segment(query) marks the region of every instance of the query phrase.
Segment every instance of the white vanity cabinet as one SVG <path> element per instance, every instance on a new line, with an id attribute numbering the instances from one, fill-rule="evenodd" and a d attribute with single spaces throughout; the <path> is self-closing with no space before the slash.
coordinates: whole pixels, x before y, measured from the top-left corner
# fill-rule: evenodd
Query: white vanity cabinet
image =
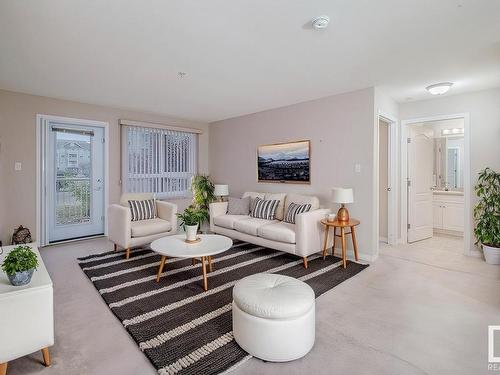
<path id="1" fill-rule="evenodd" d="M 462 235 L 464 230 L 464 200 L 463 193 L 451 191 L 434 191 L 433 196 L 433 227 L 436 232 L 441 232 L 453 234 L 458 234 Z"/>

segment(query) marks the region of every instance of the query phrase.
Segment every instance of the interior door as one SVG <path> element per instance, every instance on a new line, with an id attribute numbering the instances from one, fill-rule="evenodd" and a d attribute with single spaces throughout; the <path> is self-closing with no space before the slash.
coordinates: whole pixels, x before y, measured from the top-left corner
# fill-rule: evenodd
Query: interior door
<path id="1" fill-rule="evenodd" d="M 410 140 L 408 147 L 408 225 L 408 242 L 413 242 L 432 237 L 433 233 L 433 209 L 432 194 L 433 166 L 434 154 L 433 139 L 425 134 L 415 134 Z"/>
<path id="2" fill-rule="evenodd" d="M 49 242 L 53 242 L 104 234 L 104 128 L 85 126 L 68 123 L 49 122 L 47 138 L 46 187 L 46 194 L 47 200 L 46 213 L 48 224 L 48 236 Z"/>

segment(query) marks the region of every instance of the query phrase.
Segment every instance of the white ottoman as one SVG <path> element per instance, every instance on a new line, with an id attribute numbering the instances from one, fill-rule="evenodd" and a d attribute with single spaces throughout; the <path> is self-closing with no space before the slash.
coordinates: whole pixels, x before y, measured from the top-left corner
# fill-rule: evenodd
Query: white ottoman
<path id="1" fill-rule="evenodd" d="M 315 294 L 311 287 L 303 282 L 291 277 L 275 274 L 254 274 L 237 282 L 233 290 L 232 316 L 233 320 L 233 332 L 236 342 L 246 351 L 253 356 L 267 361 L 280 362 L 295 360 L 307 354 L 313 346 L 315 339 Z"/>

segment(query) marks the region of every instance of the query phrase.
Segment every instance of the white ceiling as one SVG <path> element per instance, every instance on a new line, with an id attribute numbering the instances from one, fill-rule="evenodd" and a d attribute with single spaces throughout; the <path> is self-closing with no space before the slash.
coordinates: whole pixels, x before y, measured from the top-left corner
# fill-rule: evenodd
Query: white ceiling
<path id="1" fill-rule="evenodd" d="M 168 114 L 184 118 L 210 121 L 232 117 L 371 86 L 378 86 L 398 101 L 415 100 L 431 97 L 423 87 L 441 81 L 451 81 L 456 83 L 448 95 L 500 86 L 500 0 L 210 0 L 104 0 L 1 0 L 0 5 L 0 88 L 16 91 L 105 105 Z M 309 27 L 309 20 L 321 14 L 328 14 L 332 20 L 328 29 L 317 32 Z M 188 72 L 185 78 L 179 78 L 178 71 Z"/>

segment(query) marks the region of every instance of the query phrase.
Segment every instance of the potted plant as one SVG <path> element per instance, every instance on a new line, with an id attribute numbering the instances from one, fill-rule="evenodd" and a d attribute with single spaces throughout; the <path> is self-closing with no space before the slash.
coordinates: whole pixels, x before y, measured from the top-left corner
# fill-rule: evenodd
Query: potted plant
<path id="1" fill-rule="evenodd" d="M 209 205 L 215 200 L 214 189 L 214 185 L 207 175 L 197 175 L 193 177 L 191 187 L 193 194 L 193 199 L 192 206 L 193 206 L 199 209 L 203 216 L 200 224 L 209 220 Z"/>
<path id="2" fill-rule="evenodd" d="M 195 207 L 191 206 L 187 208 L 181 213 L 176 214 L 180 220 L 180 225 L 184 228 L 186 235 L 186 241 L 196 241 L 197 237 L 198 228 L 200 223 L 204 217 L 204 213 L 199 209 Z"/>
<path id="3" fill-rule="evenodd" d="M 474 233 L 477 240 L 476 243 L 482 245 L 484 255 L 487 263 L 492 264 L 500 264 L 500 174 L 489 168 L 486 168 L 479 173 L 478 181 L 475 187 L 476 196 L 480 199 L 474 209 L 474 214 L 475 224 Z"/>
<path id="4" fill-rule="evenodd" d="M 37 256 L 30 247 L 25 245 L 23 246 L 17 246 L 6 256 L 2 265 L 2 269 L 7 275 L 12 285 L 17 286 L 27 285 L 31 280 L 34 271 L 38 266 L 38 261 Z"/>

